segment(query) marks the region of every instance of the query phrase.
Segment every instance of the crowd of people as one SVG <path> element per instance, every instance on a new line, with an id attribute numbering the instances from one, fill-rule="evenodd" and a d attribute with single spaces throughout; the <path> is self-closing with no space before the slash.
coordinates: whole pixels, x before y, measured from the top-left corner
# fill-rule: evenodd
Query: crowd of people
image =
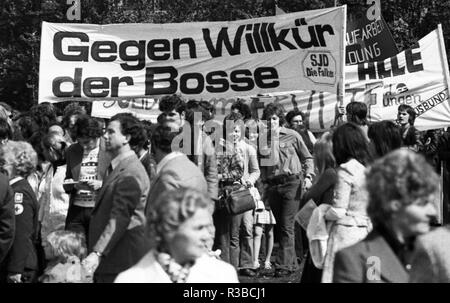
<path id="1" fill-rule="evenodd" d="M 306 115 L 296 108 L 286 114 L 281 104 L 266 104 L 260 121 L 253 117 L 249 106 L 241 100 L 236 101 L 223 121 L 215 121 L 215 108 L 207 101 L 185 100 L 175 94 L 160 98 L 157 123 L 142 121 L 131 114 L 119 113 L 107 120 L 89 116 L 89 108 L 78 103 L 38 104 L 25 113 L 17 112 L 4 102 L 0 104 L 0 282 L 17 283 L 188 282 L 239 282 L 239 276 L 255 277 L 259 275 L 291 276 L 304 261 L 301 283 L 351 282 L 450 282 L 449 231 L 444 225 L 449 222 L 450 129 L 420 132 L 414 127 L 415 111 L 409 105 L 399 105 L 397 117 L 384 121 L 368 123 L 366 103 L 352 102 L 345 107 L 347 120 L 324 133 L 314 133 L 305 126 Z M 305 230 L 296 223 L 296 214 L 312 201 L 315 205 Z M 241 208 L 229 207 L 236 194 L 242 194 Z M 443 190 L 443 208 L 438 215 L 439 190 Z M 244 205 L 248 198 L 250 192 L 250 206 Z M 445 184 L 439 188 L 441 176 Z"/>

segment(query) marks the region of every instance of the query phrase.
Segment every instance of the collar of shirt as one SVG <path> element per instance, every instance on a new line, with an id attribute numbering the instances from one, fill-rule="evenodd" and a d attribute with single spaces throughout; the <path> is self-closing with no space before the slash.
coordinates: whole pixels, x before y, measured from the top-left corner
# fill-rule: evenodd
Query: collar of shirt
<path id="1" fill-rule="evenodd" d="M 11 186 L 19 181 L 23 179 L 23 177 L 19 176 L 17 177 L 16 177 L 10 180 L 9 182 L 10 186 Z"/>
<path id="2" fill-rule="evenodd" d="M 237 142 L 236 143 L 229 141 L 221 139 L 221 140 L 219 143 L 219 145 L 223 148 L 225 152 L 230 153 L 234 153 L 236 150 L 241 149 L 242 149 L 245 144 L 244 140 L 241 139 Z"/>
<path id="3" fill-rule="evenodd" d="M 272 139 L 277 139 L 279 140 L 281 134 L 285 135 L 286 134 L 289 132 L 286 127 L 282 126 L 281 126 L 275 131 L 270 130 L 268 134 L 272 138 L 266 138 L 270 141 L 272 141 Z"/>
<path id="4" fill-rule="evenodd" d="M 120 154 L 113 159 L 112 159 L 111 163 L 112 169 L 115 169 L 119 164 L 122 160 L 134 154 L 135 154 L 133 150 L 131 150 L 121 154 Z"/>
<path id="5" fill-rule="evenodd" d="M 281 133 L 286 134 L 287 132 L 287 128 L 283 126 L 282 125 L 279 129 L 279 133 Z"/>
<path id="6" fill-rule="evenodd" d="M 156 170 L 156 174 L 158 174 L 161 169 L 171 160 L 177 157 L 184 155 L 183 153 L 177 151 L 167 154 L 157 165 Z"/>

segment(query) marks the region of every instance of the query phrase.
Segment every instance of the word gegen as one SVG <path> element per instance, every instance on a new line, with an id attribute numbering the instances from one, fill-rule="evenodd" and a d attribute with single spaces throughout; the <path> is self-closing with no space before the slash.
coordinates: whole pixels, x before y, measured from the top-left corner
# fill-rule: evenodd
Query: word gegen
<path id="1" fill-rule="evenodd" d="M 137 40 L 128 40 L 117 43 L 113 41 L 94 41 L 90 49 L 88 45 L 69 45 L 66 51 L 63 51 L 63 40 L 72 41 L 79 39 L 78 44 L 91 42 L 88 35 L 82 32 L 56 32 L 53 39 L 53 51 L 55 58 L 61 61 L 87 62 L 91 60 L 99 62 L 114 62 L 119 57 L 124 63 L 119 64 L 124 71 L 141 70 L 146 66 L 146 57 L 152 61 L 180 60 L 181 46 L 187 47 L 189 58 L 193 59 L 197 58 L 197 46 L 195 41 L 192 37 L 176 38 L 171 41 L 166 39 Z M 282 45 L 287 50 L 308 49 L 314 47 L 327 47 L 327 40 L 324 34 L 334 35 L 333 27 L 329 24 L 321 25 L 312 25 L 307 27 L 309 40 L 304 38 L 305 34 L 301 35 L 300 28 L 308 25 L 305 18 L 295 19 L 294 28 L 275 30 L 275 23 L 265 23 L 245 24 L 238 26 L 233 34 L 234 39 L 230 39 L 228 27 L 222 27 L 214 40 L 209 28 L 202 29 L 204 43 L 211 57 L 220 57 L 225 54 L 224 49 L 232 56 L 242 54 L 242 38 L 244 35 L 248 53 L 257 53 L 277 51 L 283 50 Z M 137 53 L 129 54 L 128 49 L 136 49 Z M 131 65 L 130 62 L 137 62 Z"/>

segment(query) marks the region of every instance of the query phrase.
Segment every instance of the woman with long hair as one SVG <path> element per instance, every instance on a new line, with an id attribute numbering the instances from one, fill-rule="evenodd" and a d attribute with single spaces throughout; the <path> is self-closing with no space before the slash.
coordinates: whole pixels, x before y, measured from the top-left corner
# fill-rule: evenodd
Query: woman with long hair
<path id="1" fill-rule="evenodd" d="M 365 186 L 365 169 L 372 159 L 367 139 L 358 125 L 351 123 L 346 123 L 335 130 L 332 140 L 333 144 L 333 151 L 336 161 L 339 166 L 337 176 L 338 176 L 330 209 L 325 214 L 326 221 L 333 222 L 329 234 L 322 278 L 323 283 L 332 282 L 333 270 L 335 253 L 341 249 L 354 244 L 366 237 L 372 228 L 371 222 L 367 214 L 368 196 Z"/>
<path id="2" fill-rule="evenodd" d="M 318 205 L 323 204 L 331 205 L 333 197 L 335 185 L 337 181 L 336 161 L 333 152 L 332 134 L 330 132 L 323 134 L 314 146 L 314 151 L 313 155 L 316 172 L 316 177 L 312 186 L 302 197 L 302 206 L 311 199 Z M 308 252 L 301 280 L 302 283 L 320 283 L 322 274 L 322 270 L 318 269 L 313 263 L 310 250 Z"/>

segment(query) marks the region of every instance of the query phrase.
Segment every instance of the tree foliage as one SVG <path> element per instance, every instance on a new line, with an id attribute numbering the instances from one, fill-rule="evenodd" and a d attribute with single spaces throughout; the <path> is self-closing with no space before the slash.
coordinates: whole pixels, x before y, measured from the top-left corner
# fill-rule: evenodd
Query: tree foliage
<path id="1" fill-rule="evenodd" d="M 37 100 L 39 65 L 40 27 L 42 21 L 55 22 L 67 22 L 66 13 L 69 7 L 64 0 L 2 0 L 0 6 L 0 101 L 6 101 L 18 110 L 28 110 Z M 274 15 L 274 0 L 106 0 L 102 1 L 88 0 L 81 0 L 81 20 L 76 22 L 98 24 L 121 23 L 170 23 L 204 21 L 223 21 L 253 18 Z M 381 0 L 382 13 L 390 28 L 399 49 L 404 50 L 442 23 L 447 50 L 450 46 L 450 0 Z M 277 0 L 278 6 L 286 12 L 292 12 L 331 7 L 335 4 L 335 0 Z M 365 3 L 365 0 L 348 0 L 344 3 Z"/>

